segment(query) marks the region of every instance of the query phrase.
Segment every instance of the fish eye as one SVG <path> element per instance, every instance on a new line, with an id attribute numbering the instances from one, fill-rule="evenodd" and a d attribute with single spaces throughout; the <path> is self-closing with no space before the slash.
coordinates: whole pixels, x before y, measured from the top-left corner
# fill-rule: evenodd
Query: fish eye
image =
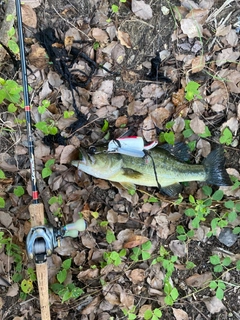
<path id="1" fill-rule="evenodd" d="M 95 154 L 97 150 L 95 146 L 90 146 L 88 150 L 89 154 Z"/>

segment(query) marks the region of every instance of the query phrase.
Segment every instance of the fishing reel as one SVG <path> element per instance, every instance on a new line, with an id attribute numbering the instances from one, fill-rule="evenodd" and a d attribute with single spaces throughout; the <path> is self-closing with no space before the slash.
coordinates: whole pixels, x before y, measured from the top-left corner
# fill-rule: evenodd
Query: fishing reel
<path id="1" fill-rule="evenodd" d="M 60 246 L 60 241 L 65 237 L 69 237 L 76 238 L 79 231 L 84 231 L 86 228 L 86 223 L 84 219 L 80 219 L 75 222 L 59 228 L 57 228 L 50 226 L 39 226 L 31 228 L 26 240 L 26 248 L 29 259 L 35 258 L 35 262 L 39 264 L 45 262 L 48 256 L 50 256 L 56 247 Z"/>

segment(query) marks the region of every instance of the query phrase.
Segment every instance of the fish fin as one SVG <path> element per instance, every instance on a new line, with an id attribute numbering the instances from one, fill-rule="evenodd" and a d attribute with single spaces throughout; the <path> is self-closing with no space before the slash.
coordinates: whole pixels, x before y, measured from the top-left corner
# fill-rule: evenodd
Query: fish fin
<path id="1" fill-rule="evenodd" d="M 229 186 L 233 185 L 228 174 L 225 168 L 225 161 L 224 152 L 223 148 L 219 147 L 211 152 L 203 162 L 203 165 L 205 169 L 207 176 L 206 182 L 210 184 L 216 185 L 219 186 Z"/>
<path id="2" fill-rule="evenodd" d="M 127 190 L 136 190 L 136 186 L 132 183 L 126 182 L 122 182 L 120 183 L 123 187 L 124 188 Z"/>
<path id="3" fill-rule="evenodd" d="M 172 197 L 178 196 L 179 192 L 180 194 L 182 190 L 182 185 L 180 183 L 176 183 L 165 187 L 162 187 L 160 191 L 169 196 Z"/>
<path id="4" fill-rule="evenodd" d="M 184 161 L 188 161 L 190 158 L 190 151 L 188 147 L 185 143 L 181 142 L 179 142 L 174 145 L 166 144 L 161 145 L 160 148 L 161 148 L 167 151 L 174 156 L 177 160 Z"/>
<path id="5" fill-rule="evenodd" d="M 140 178 L 142 175 L 143 174 L 135 170 L 128 168 L 122 168 L 123 172 L 123 176 L 124 175 L 127 177 L 135 179 Z"/>

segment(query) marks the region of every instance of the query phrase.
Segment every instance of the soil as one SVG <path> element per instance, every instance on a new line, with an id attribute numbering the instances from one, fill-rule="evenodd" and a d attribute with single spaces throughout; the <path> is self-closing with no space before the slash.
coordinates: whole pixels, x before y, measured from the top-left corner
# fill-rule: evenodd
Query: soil
<path id="1" fill-rule="evenodd" d="M 169 1 L 161 0 L 144 1 L 150 4 L 153 11 L 152 19 L 144 21 L 135 17 L 128 6 L 122 4 L 118 15 L 112 17 L 115 26 L 128 33 L 132 42 L 132 47 L 126 50 L 126 56 L 122 65 L 114 65 L 115 71 L 122 73 L 132 71 L 138 76 L 138 80 L 130 82 L 124 81 L 122 77 L 108 75 L 108 79 L 114 79 L 114 88 L 116 96 L 124 92 L 130 93 L 129 101 L 138 94 L 146 84 L 146 75 L 149 70 L 143 64 L 154 57 L 156 52 L 167 48 L 172 53 L 162 67 L 166 70 L 170 67 L 178 68 L 180 73 L 185 74 L 175 56 L 177 49 L 176 42 L 171 41 L 176 22 L 171 14 L 166 16 L 160 11 L 163 6 L 169 6 Z M 109 210 L 113 209 L 125 221 L 114 225 L 115 234 L 128 229 L 137 230 L 139 234 L 151 240 L 155 247 L 154 255 L 156 255 L 160 246 L 168 247 L 171 240 L 176 239 L 176 233 L 165 239 L 160 239 L 156 228 L 150 226 L 152 219 L 148 212 L 140 210 L 144 204 L 144 193 L 138 193 L 138 200 L 134 203 L 121 196 L 117 197 L 119 193 L 119 188 L 113 184 L 104 189 L 96 180 L 84 174 L 80 178 L 69 164 L 67 168 L 71 178 L 66 178 L 64 187 L 61 187 L 60 192 L 51 190 L 51 195 L 62 194 L 66 202 L 72 203 L 71 212 L 75 212 L 87 210 L 100 213 L 102 222 L 108 220 Z M 204 241 L 191 240 L 187 246 L 188 257 L 179 258 L 178 264 L 184 264 L 187 258 L 197 266 L 192 270 L 182 270 L 176 268 L 172 276 L 174 284 L 178 287 L 180 296 L 186 298 L 180 299 L 174 304 L 174 308 L 184 310 L 187 314 L 189 320 L 229 320 L 240 319 L 240 287 L 229 287 L 225 294 L 223 302 L 225 309 L 214 314 L 210 313 L 203 301 L 214 296 L 214 292 L 208 288 L 193 293 L 195 289 L 187 287 L 184 280 L 197 273 L 201 274 L 212 271 L 212 266 L 209 260 L 209 256 L 216 252 L 223 254 L 230 251 L 231 255 L 239 254 L 240 238 L 230 249 L 220 242 L 213 236 Z M 78 239 L 73 241 L 79 253 L 84 252 L 85 260 L 81 266 L 75 266 L 72 270 L 72 281 L 79 286 L 84 286 L 85 292 L 84 296 L 66 303 L 54 302 L 51 306 L 51 312 L 52 320 L 66 319 L 126 319 L 119 305 L 106 307 L 101 285 L 101 276 L 87 281 L 80 281 L 76 276 L 80 270 L 86 270 L 96 262 L 91 256 L 94 250 L 89 247 L 85 247 Z M 95 1 L 55 0 L 47 0 L 42 2 L 40 6 L 35 9 L 38 21 L 37 30 L 51 27 L 57 30 L 58 34 L 63 35 L 69 28 L 85 21 L 92 27 L 101 27 L 96 17 L 100 3 L 106 2 L 108 6 L 117 2 L 112 0 Z M 6 296 L 9 287 L 0 286 L 0 297 L 4 302 L 1 313 L 3 320 L 40 319 L 39 302 L 37 296 L 37 291 L 27 297 L 27 301 L 21 301 L 18 295 L 14 297 Z M 103 277 L 105 282 L 113 284 L 119 284 L 133 293 L 135 304 L 138 310 L 144 304 L 152 305 L 152 309 L 157 308 L 161 305 L 162 297 L 158 294 L 152 293 L 146 280 L 138 285 L 133 285 L 124 269 L 120 272 L 114 268 Z M 6 132 L 0 136 L 0 153 L 7 153 L 12 156 L 11 161 L 16 164 L 22 173 L 29 165 L 27 155 L 14 155 L 13 142 L 19 137 L 13 137 Z M 9 209 L 17 227 L 24 228 L 29 218 L 27 211 L 27 207 L 31 199 L 26 195 L 21 206 L 21 212 L 9 205 Z M 80 138 L 85 137 L 83 144 L 90 145 L 94 140 L 93 131 L 99 129 L 98 125 L 102 120 L 97 121 L 92 125 L 79 131 L 76 136 Z M 240 171 L 239 152 L 234 148 L 228 148 L 226 155 L 226 166 Z M 96 241 L 96 245 L 99 251 L 109 249 L 105 232 L 94 232 L 94 225 L 90 232 Z M 158 102 L 159 103 L 181 88 L 181 79 L 170 84 L 162 83 L 165 94 Z M 128 126 L 135 135 L 142 124 L 143 116 L 133 116 L 129 117 Z M 27 186 L 28 174 L 19 176 L 8 171 L 8 178 L 13 180 L 12 185 L 22 184 Z M 228 272 L 225 280 L 234 283 L 240 284 L 240 273 L 233 270 Z M 231 10 L 235 7 L 235 11 L 228 23 L 235 24 L 240 14 L 239 6 L 236 1 L 231 4 Z M 146 279 L 151 274 L 151 266 L 146 262 L 137 262 L 134 267 L 145 270 Z M 176 318 L 171 307 L 163 309 L 163 319 L 171 320 Z M 213 124 L 215 135 L 219 137 L 220 127 L 228 115 L 224 114 L 218 123 Z M 80 313 L 95 298 L 97 303 L 92 308 L 92 312 Z M 164 207 L 160 210 L 167 215 L 175 212 L 174 206 Z M 229 99 L 230 103 L 237 105 L 240 99 L 238 95 L 231 95 Z M 190 221 L 184 215 L 178 223 L 187 227 Z M 162 197 L 157 191 L 146 187 L 143 191 Z M 220 7 L 225 1 L 215 1 L 212 10 Z M 65 222 L 71 221 L 71 213 L 66 211 L 64 215 Z M 119 115 L 127 114 L 126 105 L 119 110 Z M 223 18 L 231 11 L 228 7 L 222 14 Z M 27 29 L 29 38 L 36 30 Z M 180 5 L 179 1 L 173 0 L 170 5 Z M 24 261 L 24 268 L 28 267 L 25 256 Z M 55 177 L 59 177 L 62 173 L 57 173 Z M 76 201 L 76 195 L 82 200 Z M 126 261 L 130 270 L 130 261 Z M 111 14 L 110 8 L 108 12 L 109 18 Z"/>

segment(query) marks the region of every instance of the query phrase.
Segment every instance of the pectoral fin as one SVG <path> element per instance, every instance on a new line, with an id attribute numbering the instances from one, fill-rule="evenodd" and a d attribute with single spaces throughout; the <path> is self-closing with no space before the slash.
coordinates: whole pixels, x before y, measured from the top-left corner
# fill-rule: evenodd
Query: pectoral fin
<path id="1" fill-rule="evenodd" d="M 126 182 L 125 183 L 123 182 L 119 183 L 122 185 L 124 189 L 129 190 L 136 190 L 136 186 L 134 184 Z"/>
<path id="2" fill-rule="evenodd" d="M 178 183 L 165 187 L 163 187 L 161 188 L 161 192 L 162 192 L 167 195 L 171 197 L 173 197 L 178 196 L 179 192 L 180 194 L 182 190 L 182 185 Z"/>
<path id="3" fill-rule="evenodd" d="M 128 168 L 122 168 L 123 172 L 123 176 L 124 175 L 129 178 L 136 179 L 140 178 L 142 175 L 143 174 L 135 170 Z"/>

